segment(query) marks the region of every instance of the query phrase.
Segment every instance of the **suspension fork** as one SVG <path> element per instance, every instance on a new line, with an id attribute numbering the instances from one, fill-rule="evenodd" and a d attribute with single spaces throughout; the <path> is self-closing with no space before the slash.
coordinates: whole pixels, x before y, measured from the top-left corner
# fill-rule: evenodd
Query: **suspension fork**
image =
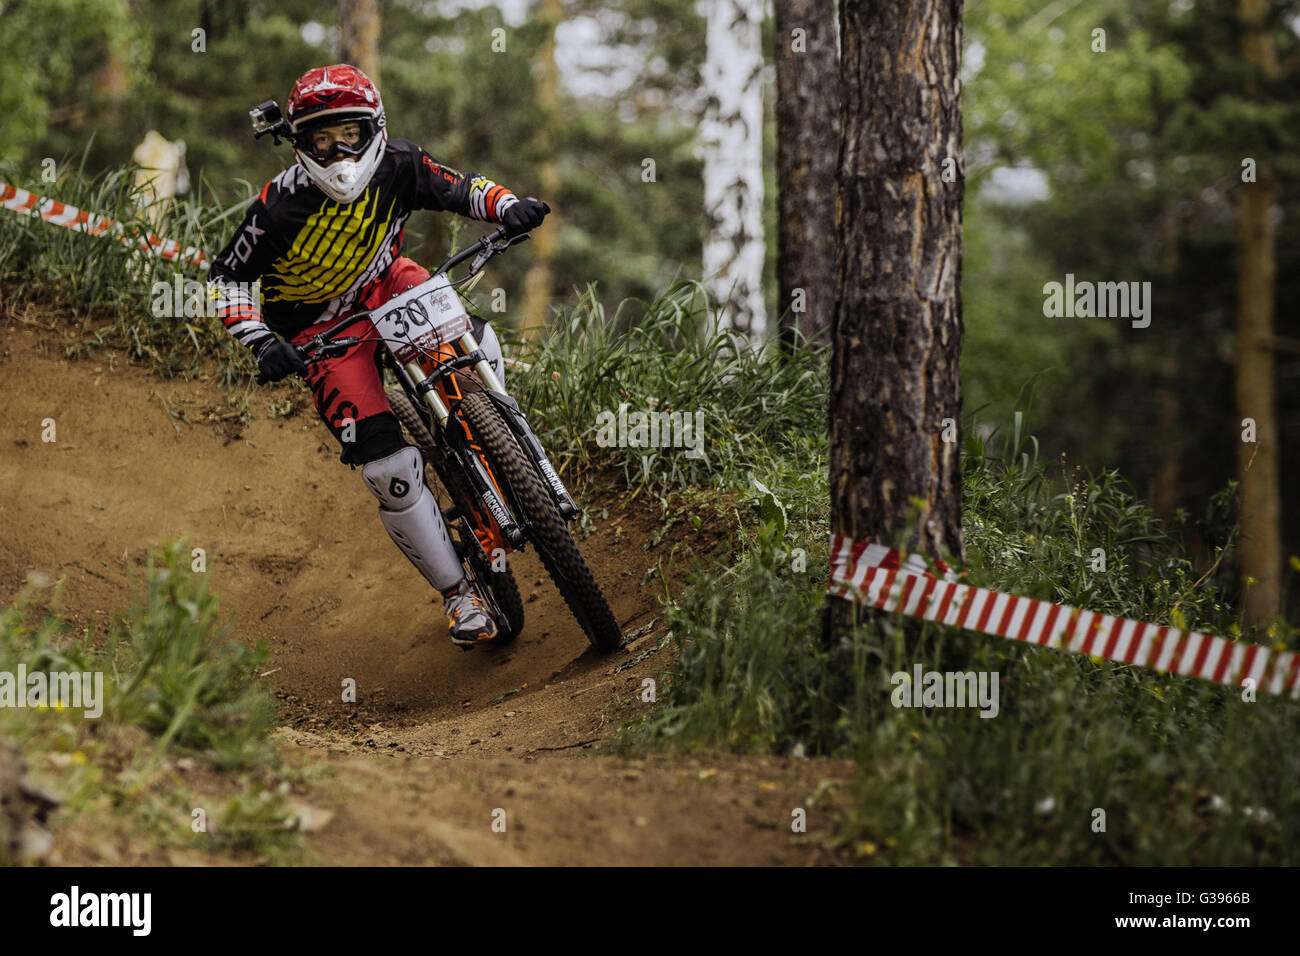
<path id="1" fill-rule="evenodd" d="M 489 392 L 489 398 L 495 404 L 527 455 L 532 459 L 543 477 L 558 508 L 565 519 L 571 520 L 577 516 L 578 510 L 575 502 L 547 457 L 543 448 L 514 399 L 503 392 Z"/>
<path id="2" fill-rule="evenodd" d="M 562 516 L 567 520 L 574 520 L 578 514 L 577 506 L 514 399 L 509 395 L 471 332 L 467 332 L 457 341 L 466 357 L 478 356 L 473 366 L 490 399 L 498 408 L 525 453 L 535 464 Z M 404 369 L 412 382 L 410 386 L 412 394 L 419 394 L 444 428 L 449 420 L 449 409 L 433 389 L 433 383 L 426 383 L 427 376 L 416 362 L 406 363 Z"/>
<path id="3" fill-rule="evenodd" d="M 492 477 L 479 456 L 453 440 L 447 440 L 448 444 L 461 463 L 475 493 L 481 498 L 512 548 L 519 548 L 525 543 L 526 537 L 524 530 L 503 503 Z M 433 415 L 443 436 L 449 436 L 450 411 L 436 389 L 437 379 L 431 377 L 414 361 L 400 364 L 395 361 L 391 365 L 405 390 L 425 405 Z"/>
<path id="4" fill-rule="evenodd" d="M 466 355 L 478 354 L 482 356 L 475 364 L 475 369 L 487 390 L 488 397 L 502 412 L 504 418 L 525 452 L 538 468 L 563 517 L 571 521 L 578 513 L 577 506 L 513 398 L 509 396 L 491 365 L 480 350 L 479 345 L 472 333 L 468 331 L 458 340 Z"/>

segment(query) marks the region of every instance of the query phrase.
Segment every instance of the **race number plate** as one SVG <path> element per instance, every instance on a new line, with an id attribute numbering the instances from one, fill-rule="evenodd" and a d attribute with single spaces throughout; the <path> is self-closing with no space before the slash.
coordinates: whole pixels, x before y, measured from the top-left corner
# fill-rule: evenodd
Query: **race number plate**
<path id="1" fill-rule="evenodd" d="M 450 287 L 446 275 L 437 275 L 388 301 L 371 312 L 370 317 L 377 331 L 401 363 L 411 362 L 423 351 L 433 351 L 442 343 L 455 340 L 471 329 L 470 319 L 460 299 Z"/>

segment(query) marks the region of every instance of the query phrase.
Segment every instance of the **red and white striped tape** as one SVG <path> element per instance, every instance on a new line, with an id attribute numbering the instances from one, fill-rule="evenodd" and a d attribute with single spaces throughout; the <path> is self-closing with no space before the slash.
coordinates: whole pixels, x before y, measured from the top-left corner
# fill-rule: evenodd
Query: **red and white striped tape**
<path id="1" fill-rule="evenodd" d="M 1246 678 L 1253 679 L 1255 688 L 1279 695 L 1300 698 L 1300 655 L 1196 632 L 1083 610 L 1042 600 L 1015 596 L 959 583 L 945 565 L 940 567 L 943 578 L 928 571 L 922 558 L 832 534 L 829 594 L 881 609 L 1029 643 L 1239 687 Z"/>
<path id="2" fill-rule="evenodd" d="M 65 203 L 50 199 L 5 183 L 0 183 L 0 207 L 67 228 L 95 236 L 109 234 L 127 243 L 135 242 L 147 252 L 199 269 L 207 269 L 209 264 L 205 252 L 193 247 L 182 247 L 178 241 L 164 239 L 152 233 L 140 234 L 136 232 L 129 234 L 121 224 L 100 216 L 82 211 Z"/>

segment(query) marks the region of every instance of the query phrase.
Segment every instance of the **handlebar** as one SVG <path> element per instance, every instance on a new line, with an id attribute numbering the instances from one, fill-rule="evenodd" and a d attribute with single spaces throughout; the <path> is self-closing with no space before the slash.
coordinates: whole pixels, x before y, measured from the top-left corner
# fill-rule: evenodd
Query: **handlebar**
<path id="1" fill-rule="evenodd" d="M 526 232 L 511 236 L 507 236 L 507 227 L 503 225 L 496 230 L 483 237 L 447 259 L 434 270 L 431 275 L 443 274 L 470 259 L 475 259 L 470 275 L 476 274 L 491 257 L 502 252 L 511 245 L 527 240 L 531 234 Z M 362 340 L 358 336 L 332 340 L 332 335 L 342 328 L 353 324 L 369 315 L 369 311 L 347 315 L 311 339 L 308 351 L 301 346 L 294 346 L 306 363 L 310 364 L 332 351 L 344 351 Z M 263 373 L 259 372 L 255 379 L 255 384 L 264 385 L 269 381 Z M 543 202 L 544 211 L 549 214 L 550 206 Z"/>
<path id="2" fill-rule="evenodd" d="M 335 352 L 340 353 L 361 342 L 362 338 L 355 336 L 330 340 L 320 345 L 316 345 L 311 352 L 307 352 L 300 346 L 295 346 L 303 360 L 308 364 Z M 255 384 L 264 385 L 269 381 L 263 373 L 259 372 L 255 379 Z M 348 316 L 348 324 L 352 324 L 357 320 L 357 316 Z"/>
<path id="3" fill-rule="evenodd" d="M 503 225 L 493 232 L 481 238 L 460 252 L 450 257 L 434 270 L 433 275 L 444 273 L 477 255 L 484 255 L 484 260 L 471 270 L 471 275 L 478 271 L 488 258 L 502 251 L 510 245 L 527 240 L 530 234 L 526 232 L 512 237 L 507 237 L 507 228 Z M 542 206 L 546 215 L 551 212 L 549 205 L 543 201 Z M 496 248 L 496 243 L 506 240 L 506 245 Z"/>

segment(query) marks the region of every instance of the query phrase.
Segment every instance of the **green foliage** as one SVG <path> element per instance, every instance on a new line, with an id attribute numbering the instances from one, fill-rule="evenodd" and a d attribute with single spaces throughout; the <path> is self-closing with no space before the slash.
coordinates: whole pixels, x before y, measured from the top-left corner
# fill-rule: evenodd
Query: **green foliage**
<path id="1" fill-rule="evenodd" d="M 11 606 L 0 609 L 0 671 L 88 673 L 102 678 L 101 716 L 87 716 L 89 707 L 51 699 L 45 707 L 0 707 L 0 738 L 15 742 L 23 751 L 35 782 L 64 800 L 53 822 L 54 829 L 79 828 L 91 818 L 94 847 L 122 844 L 251 852 L 261 858 L 288 861 L 300 843 L 286 799 L 287 786 L 269 737 L 275 724 L 270 690 L 253 683 L 266 658 L 264 647 L 251 650 L 229 638 L 229 626 L 219 623 L 216 598 L 207 591 L 205 575 L 190 573 L 188 545 L 181 539 L 150 555 L 138 605 L 118 618 L 104 641 L 89 629 L 73 634 L 56 612 L 62 586 L 33 575 Z M 209 815 L 206 832 L 191 831 L 191 808 L 208 806 L 216 798 L 221 809 Z M 204 795 L 190 790 L 195 778 L 178 775 L 178 766 L 200 771 Z"/>
<path id="2" fill-rule="evenodd" d="M 43 138 L 50 126 L 68 121 L 63 118 L 88 103 L 95 71 L 91 64 L 103 67 L 113 58 L 118 68 L 128 73 L 139 68 L 140 32 L 125 0 L 6 0 L 0 6 L 0 97 L 0 161 L 15 161 Z"/>
<path id="3" fill-rule="evenodd" d="M 1078 369 L 1073 359 L 1090 344 L 1103 348 L 1112 346 L 1117 336 L 1109 324 L 1045 318 L 1042 313 L 1044 283 L 1052 277 L 1052 266 L 1018 218 L 975 196 L 968 199 L 963 244 L 963 300 L 962 391 L 964 408 L 986 410 L 986 417 L 1001 420 L 1017 405 L 1028 401 L 1020 392 L 1026 382 L 1036 382 L 1035 392 L 1049 396 L 1073 394 Z"/>
<path id="4" fill-rule="evenodd" d="M 1060 461 L 1060 474 L 1037 461 L 1037 439 L 1021 435 L 1022 415 L 1015 413 L 1013 433 L 1004 440 L 969 437 L 963 479 L 963 530 L 971 566 L 986 587 L 1158 623 L 1180 623 L 1171 618 L 1172 609 L 1182 607 L 1183 623 L 1191 613 L 1199 626 L 1225 634 L 1240 634 L 1234 611 L 1222 592 L 1233 585 L 1225 567 L 1199 581 L 1177 537 L 1133 491 L 1115 469 L 1089 475 Z M 986 446 L 1003 446 L 996 459 L 988 457 Z"/>
<path id="5" fill-rule="evenodd" d="M 208 592 L 205 575 L 190 572 L 188 545 L 182 540 L 168 544 L 149 559 L 140 603 L 117 620 L 105 644 L 97 644 L 89 633 L 70 641 L 58 616 L 47 612 L 37 626 L 28 623 L 38 589 L 30 586 L 11 607 L 0 611 L 0 670 L 14 671 L 20 663 L 30 671 L 102 672 L 107 700 L 103 720 L 139 725 L 156 738 L 155 753 L 189 752 L 220 768 L 250 767 L 270 759 L 269 735 L 273 727 L 273 701 L 267 690 L 253 684 L 256 671 L 265 664 L 265 648 L 251 649 L 229 638 L 229 625 L 219 622 L 217 598 Z"/>
<path id="6" fill-rule="evenodd" d="M 786 521 L 760 490 L 748 502 L 752 536 L 732 559 L 700 573 L 666 616 L 679 647 L 666 698 L 654 713 L 625 729 L 624 746 L 731 749 L 784 754 L 799 746 L 809 753 L 853 755 L 861 764 L 841 842 L 869 862 L 906 863 L 1208 864 L 1293 863 L 1300 829 L 1299 763 L 1288 744 L 1298 704 L 1265 695 L 1249 704 L 1230 688 L 862 610 L 854 632 L 830 647 L 821 640 L 828 556 L 824 530 Z M 1235 618 L 1213 577 L 1194 582 L 1181 547 L 1114 473 L 1055 477 L 1034 458 L 1034 443 L 1015 430 L 1005 441 L 971 439 L 965 458 L 965 526 L 971 581 L 977 585 L 1232 636 Z M 893 674 L 911 674 L 918 662 L 925 670 L 995 672 L 1000 675 L 1000 711 L 986 720 L 974 709 L 917 709 L 892 706 Z M 1090 570 L 1094 546 L 1108 554 L 1106 573 Z M 824 478 L 807 510 L 825 512 Z M 1106 833 L 1092 830 L 1094 807 L 1106 810 Z M 791 559 L 797 546 L 809 553 L 806 573 Z"/>
<path id="7" fill-rule="evenodd" d="M 969 9 L 965 23 L 967 41 L 980 47 L 979 68 L 966 82 L 965 132 L 974 162 L 968 162 L 967 177 L 977 186 L 994 162 L 1030 162 L 1047 173 L 1053 181 L 1082 182 L 1094 187 L 1113 178 L 1120 131 L 1151 126 L 1157 110 L 1180 99 L 1190 83 L 1190 68 L 1174 45 L 1153 40 L 1129 4 L 1116 0 L 1030 10 L 1019 0 L 988 0 Z M 1105 52 L 1094 52 L 1094 30 L 1105 30 Z"/>
<path id="8" fill-rule="evenodd" d="M 286 799 L 289 789 L 287 781 L 274 788 L 255 786 L 231 796 L 225 803 L 217 821 L 212 825 L 211 838 L 215 847 L 234 851 L 249 850 L 268 855 L 278 862 L 283 862 L 301 846 L 301 832 L 294 827 L 287 825 L 288 805 Z"/>
<path id="9" fill-rule="evenodd" d="M 222 361 L 226 383 L 233 382 L 240 368 L 252 368 L 246 351 L 225 331 L 218 317 L 155 315 L 154 284 L 162 282 L 171 290 L 176 279 L 203 282 L 205 273 L 144 252 L 136 244 L 83 233 L 5 211 L 0 218 L 0 288 L 12 302 L 38 302 L 71 309 L 81 336 L 80 350 L 109 343 L 124 348 L 132 358 L 148 360 L 163 376 L 194 372 L 214 354 Z M 16 169 L 0 167 L 0 180 L 115 221 L 125 236 L 144 236 L 158 230 L 138 208 L 131 164 L 122 169 L 91 175 L 69 165 L 55 184 L 21 176 Z M 233 217 L 242 213 L 242 204 L 221 207 L 203 183 L 192 198 L 176 203 L 164 233 L 187 248 L 219 249 Z"/>
<path id="10" fill-rule="evenodd" d="M 217 598 L 208 592 L 206 576 L 189 571 L 189 546 L 182 540 L 166 546 L 157 557 L 150 556 L 143 601 L 120 620 L 109 643 L 126 660 L 117 662 L 117 683 L 121 689 L 113 702 L 122 719 L 137 723 L 156 737 L 158 750 L 174 747 L 200 754 L 220 768 L 246 767 L 270 758 L 269 734 L 274 724 L 274 702 L 266 690 L 253 684 L 256 671 L 264 666 L 269 655 L 263 645 L 253 649 L 227 638 L 230 627 L 219 622 Z"/>
<path id="11" fill-rule="evenodd" d="M 963 279 L 966 337 L 962 368 L 966 405 L 999 419 L 1030 401 L 1016 396 L 1021 383 L 1033 380 L 1033 426 L 1046 447 L 1096 471 L 1116 467 L 1168 516 L 1203 510 L 1232 477 L 1241 427 L 1233 392 L 1237 204 L 1242 190 L 1243 159 L 1255 159 L 1258 177 L 1273 177 L 1280 214 L 1277 242 L 1276 334 L 1284 340 L 1297 337 L 1296 313 L 1283 307 L 1300 292 L 1296 129 L 1300 40 L 1290 25 L 1300 8 L 1293 0 L 1268 5 L 1264 29 L 1280 67 L 1274 80 L 1252 74 L 1243 61 L 1238 5 L 1231 0 L 1178 4 L 1045 4 L 1036 10 L 1012 0 L 992 0 L 967 6 L 964 101 L 967 191 Z M 1069 272 L 1081 280 L 1151 282 L 1151 326 L 1136 330 L 1123 320 L 1043 317 L 1043 286 Z M 999 199 L 985 187 L 998 166 L 1032 168 L 1042 174 L 1049 194 L 1041 201 Z M 1296 435 L 1297 381 L 1293 358 L 1278 350 L 1277 405 L 1281 435 Z M 1180 527 L 1199 569 L 1211 562 L 1207 531 L 1188 522 Z M 1282 486 L 1300 464 L 1295 440 L 1280 439 Z M 1300 542 L 1300 511 L 1282 508 L 1287 554 Z M 1106 52 L 1092 52 L 1094 29 L 1106 30 Z"/>
<path id="12" fill-rule="evenodd" d="M 719 329 L 706 290 L 697 282 L 677 282 L 649 303 L 625 299 L 614 316 L 608 316 L 590 287 L 575 306 L 557 314 L 550 336 L 523 355 L 534 367 L 526 374 L 511 374 L 508 384 L 561 471 L 611 465 L 619 467 L 629 487 L 644 485 L 661 490 L 692 486 L 748 488 L 751 474 L 778 483 L 817 473 L 824 466 L 826 451 L 825 422 L 828 387 L 826 350 L 807 349 L 791 361 L 774 350 L 755 351 L 729 329 Z M 630 412 L 703 413 L 702 457 L 688 457 L 685 448 L 598 447 L 599 417 L 617 418 L 621 404 Z"/>

